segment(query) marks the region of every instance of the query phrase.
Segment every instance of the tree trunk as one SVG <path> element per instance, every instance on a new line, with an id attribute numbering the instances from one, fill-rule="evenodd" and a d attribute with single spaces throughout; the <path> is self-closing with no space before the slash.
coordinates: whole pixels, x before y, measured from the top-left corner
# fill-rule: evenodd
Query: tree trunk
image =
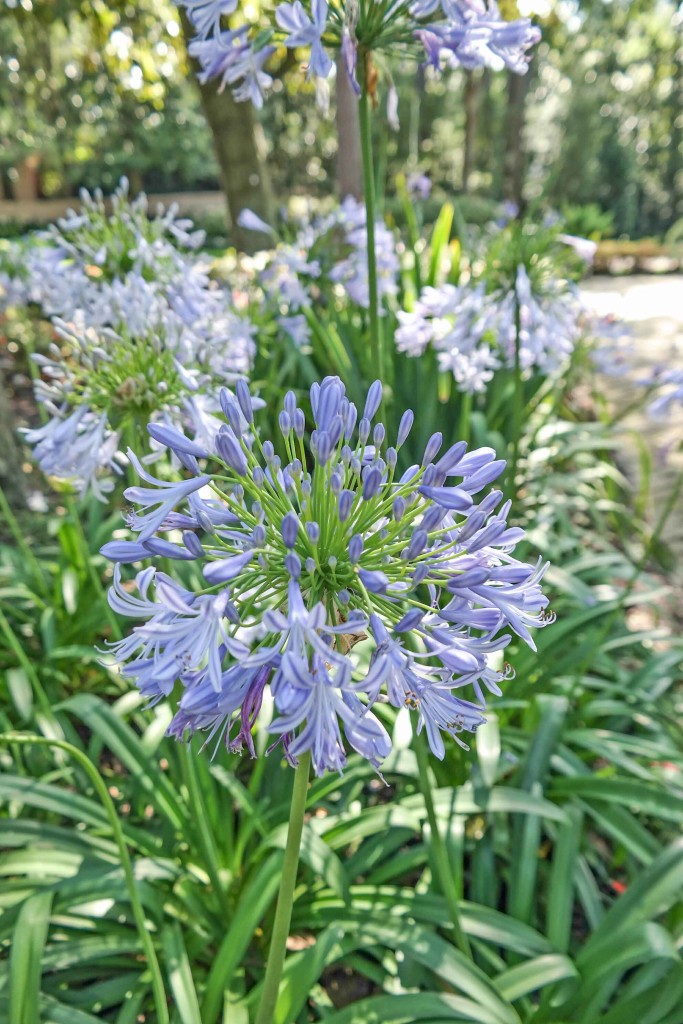
<path id="1" fill-rule="evenodd" d="M 337 58 L 336 91 L 336 121 L 338 144 L 336 170 L 338 191 L 341 199 L 351 195 L 360 200 L 363 196 L 362 173 L 362 161 L 360 141 L 359 102 L 351 86 L 340 54 Z"/>
<path id="2" fill-rule="evenodd" d="M 671 138 L 668 148 L 668 159 L 666 173 L 666 178 L 669 189 L 671 208 L 671 221 L 673 225 L 683 217 L 683 117 L 680 113 L 683 109 L 683 58 L 678 48 L 672 55 L 672 62 L 678 73 L 674 75 L 674 81 L 678 81 L 678 88 L 673 87 L 670 100 L 671 108 Z"/>
<path id="3" fill-rule="evenodd" d="M 474 164 L 474 156 L 477 124 L 478 102 L 478 96 L 480 84 L 480 78 L 475 76 L 474 72 L 466 70 L 465 75 L 464 95 L 465 123 L 463 154 L 462 187 L 463 192 L 468 192 L 470 185 L 470 180 Z"/>
<path id="4" fill-rule="evenodd" d="M 521 209 L 523 205 L 523 191 L 526 163 L 526 155 L 524 143 L 525 111 L 525 104 L 530 85 L 532 72 L 530 67 L 525 76 L 508 72 L 507 104 L 505 134 L 504 177 L 503 188 L 504 198 L 515 203 Z"/>
<path id="5" fill-rule="evenodd" d="M 220 170 L 221 185 L 226 197 L 233 243 L 242 251 L 252 251 L 267 242 L 267 236 L 240 228 L 237 222 L 240 213 L 245 209 L 250 209 L 267 222 L 271 221 L 272 197 L 264 159 L 257 142 L 257 126 L 250 102 L 236 102 L 228 88 L 220 94 L 214 81 L 204 84 L 198 83 L 203 111 L 212 133 L 215 151 Z M 181 10 L 181 19 L 185 39 L 189 43 L 195 31 Z M 197 63 L 191 59 L 193 71 L 197 72 Z"/>

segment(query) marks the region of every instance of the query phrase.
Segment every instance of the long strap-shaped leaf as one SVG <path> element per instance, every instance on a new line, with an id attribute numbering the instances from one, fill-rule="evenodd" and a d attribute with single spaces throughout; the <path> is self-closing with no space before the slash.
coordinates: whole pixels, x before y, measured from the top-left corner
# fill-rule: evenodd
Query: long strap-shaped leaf
<path id="1" fill-rule="evenodd" d="M 103 806 L 105 814 L 114 835 L 125 876 L 134 918 L 140 939 L 152 977 L 152 985 L 156 1010 L 159 1024 L 168 1024 L 169 1020 L 166 998 L 162 976 L 153 942 L 147 927 L 144 910 L 139 895 L 131 861 L 122 827 L 112 800 L 95 766 L 81 750 L 64 741 L 16 733 L 6 733 L 0 737 L 0 742 L 8 744 L 31 745 L 41 745 L 62 750 L 75 760 L 88 776 Z"/>

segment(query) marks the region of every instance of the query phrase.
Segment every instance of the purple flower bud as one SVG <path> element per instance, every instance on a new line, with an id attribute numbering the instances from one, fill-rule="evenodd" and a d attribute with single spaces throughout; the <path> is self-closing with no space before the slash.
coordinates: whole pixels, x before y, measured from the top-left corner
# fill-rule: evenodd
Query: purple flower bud
<path id="1" fill-rule="evenodd" d="M 479 586 L 486 582 L 489 577 L 490 570 L 484 567 L 475 567 L 455 577 L 448 582 L 446 589 L 451 592 L 455 592 L 475 586 Z"/>
<path id="2" fill-rule="evenodd" d="M 265 480 L 265 474 L 260 466 L 255 466 L 252 472 L 252 481 L 255 487 L 259 489 L 263 487 Z"/>
<path id="3" fill-rule="evenodd" d="M 333 420 L 339 413 L 341 402 L 344 392 L 344 388 L 338 377 L 326 377 L 322 383 L 319 394 L 317 405 L 314 412 L 317 427 L 319 431 L 329 432 Z"/>
<path id="4" fill-rule="evenodd" d="M 503 497 L 503 494 L 500 490 L 494 489 L 479 502 L 478 507 L 479 510 L 487 514 L 494 510 Z"/>
<path id="5" fill-rule="evenodd" d="M 295 433 L 299 439 L 303 438 L 305 431 L 305 416 L 303 410 L 297 408 L 294 413 L 293 422 Z"/>
<path id="6" fill-rule="evenodd" d="M 406 506 L 406 499 L 402 496 L 396 496 L 392 505 L 392 512 L 394 519 L 398 522 L 401 520 L 405 512 Z"/>
<path id="7" fill-rule="evenodd" d="M 255 547 L 262 547 L 265 545 L 266 537 L 266 528 L 262 523 L 258 523 L 254 528 L 252 534 L 252 541 Z"/>
<path id="8" fill-rule="evenodd" d="M 351 564 L 356 564 L 360 559 L 363 549 L 363 538 L 359 533 L 352 536 L 349 542 L 348 551 Z"/>
<path id="9" fill-rule="evenodd" d="M 423 455 L 422 464 L 423 467 L 432 462 L 441 447 L 442 441 L 442 435 L 439 431 L 432 435 L 428 441 Z"/>
<path id="10" fill-rule="evenodd" d="M 423 529 L 417 529 L 413 532 L 406 554 L 407 560 L 412 560 L 418 557 L 424 550 L 427 545 L 428 539 L 428 533 Z"/>
<path id="11" fill-rule="evenodd" d="M 325 430 L 318 430 L 314 454 L 316 455 L 317 460 L 321 465 L 325 465 L 329 460 L 332 454 L 333 449 L 331 437 Z"/>
<path id="12" fill-rule="evenodd" d="M 281 432 L 285 438 L 290 433 L 292 426 L 291 420 L 289 414 L 283 409 L 279 414 L 278 421 Z"/>
<path id="13" fill-rule="evenodd" d="M 330 481 L 330 487 L 331 491 L 335 494 L 339 494 L 342 488 L 342 479 L 339 473 L 336 471 L 331 474 Z"/>
<path id="14" fill-rule="evenodd" d="M 269 465 L 272 461 L 275 453 L 273 444 L 270 440 L 266 440 L 263 444 L 262 449 L 264 458 Z"/>
<path id="15" fill-rule="evenodd" d="M 425 613 L 419 609 L 415 608 L 409 610 L 394 627 L 394 632 L 409 632 L 413 630 L 419 625 L 423 618 Z"/>
<path id="16" fill-rule="evenodd" d="M 238 576 L 253 558 L 256 553 L 252 550 L 237 555 L 231 556 L 208 563 L 203 570 L 204 577 L 211 583 L 225 582 Z"/>
<path id="17" fill-rule="evenodd" d="M 428 487 L 420 486 L 419 491 L 422 495 L 439 504 L 444 508 L 459 511 L 463 511 L 471 507 L 472 503 L 472 497 L 465 491 L 456 487 Z"/>
<path id="18" fill-rule="evenodd" d="M 295 511 L 290 511 L 283 517 L 281 529 L 283 541 L 287 548 L 292 548 L 295 546 L 299 529 L 299 521 Z"/>
<path id="19" fill-rule="evenodd" d="M 397 452 L 395 448 L 389 447 L 386 451 L 386 462 L 389 469 L 393 471 L 395 469 L 397 462 Z"/>
<path id="20" fill-rule="evenodd" d="M 398 431 L 396 448 L 399 449 L 405 442 L 411 430 L 414 420 L 414 414 L 412 410 L 408 409 L 404 413 L 401 418 Z"/>
<path id="21" fill-rule="evenodd" d="M 224 387 L 220 393 L 220 404 L 228 422 L 235 434 L 239 439 L 242 435 L 241 418 L 238 404 Z"/>
<path id="22" fill-rule="evenodd" d="M 247 383 L 244 379 L 240 379 L 236 382 L 235 391 L 240 408 L 245 419 L 250 425 L 253 421 L 253 414 L 251 397 Z"/>
<path id="23" fill-rule="evenodd" d="M 443 484 L 443 478 L 436 468 L 435 465 L 430 463 L 425 469 L 422 479 L 423 486 L 431 486 Z"/>
<path id="24" fill-rule="evenodd" d="M 365 446 L 367 442 L 370 433 L 371 425 L 369 420 L 365 418 L 360 420 L 358 430 L 360 446 Z"/>
<path id="25" fill-rule="evenodd" d="M 344 436 L 347 441 L 349 440 L 353 433 L 357 419 L 357 407 L 352 403 L 350 403 L 345 417 L 345 423 Z"/>
<path id="26" fill-rule="evenodd" d="M 354 492 L 345 488 L 340 494 L 338 500 L 338 513 L 340 522 L 344 522 L 348 519 L 354 499 Z"/>
<path id="27" fill-rule="evenodd" d="M 376 448 L 380 448 L 384 440 L 386 432 L 383 423 L 379 423 L 374 427 L 373 434 L 373 443 Z"/>
<path id="28" fill-rule="evenodd" d="M 305 527 L 308 537 L 314 544 L 318 542 L 320 535 L 320 528 L 318 523 L 314 521 L 310 521 L 306 523 Z"/>
<path id="29" fill-rule="evenodd" d="M 367 472 L 364 479 L 362 489 L 362 496 L 364 501 L 370 500 L 376 496 L 380 488 L 382 481 L 382 473 L 378 467 L 372 466 Z"/>
<path id="30" fill-rule="evenodd" d="M 179 450 L 174 453 L 183 467 L 189 471 L 192 475 L 196 476 L 200 474 L 200 469 L 195 457 L 195 456 Z"/>
<path id="31" fill-rule="evenodd" d="M 402 484 L 410 482 L 415 476 L 419 473 L 420 467 L 416 465 L 412 465 L 405 470 L 401 477 L 399 482 Z"/>
<path id="32" fill-rule="evenodd" d="M 418 565 L 413 575 L 412 580 L 413 586 L 418 586 L 426 579 L 430 571 L 429 564 L 423 563 Z"/>
<path id="33" fill-rule="evenodd" d="M 112 541 L 104 544 L 100 549 L 100 553 L 105 557 L 111 561 L 124 564 L 128 564 L 142 560 L 150 557 L 150 551 L 140 543 L 131 541 Z"/>
<path id="34" fill-rule="evenodd" d="M 145 541 L 144 545 L 147 549 L 149 553 L 163 557 L 178 560 L 194 560 L 197 556 L 191 551 L 184 547 L 181 547 L 163 539 L 158 537 L 151 537 Z"/>
<path id="35" fill-rule="evenodd" d="M 247 461 L 244 453 L 235 435 L 230 428 L 226 426 L 222 426 L 216 436 L 215 443 L 216 451 L 220 459 L 240 476 L 245 476 L 248 469 Z"/>
<path id="36" fill-rule="evenodd" d="M 306 558 L 304 565 L 305 564 L 306 571 L 310 574 L 314 573 L 316 569 L 316 563 L 314 559 L 310 556 Z"/>
<path id="37" fill-rule="evenodd" d="M 298 580 L 301 574 L 301 562 L 298 555 L 294 552 L 289 552 L 285 557 L 284 562 L 286 570 L 292 579 Z"/>
<path id="38" fill-rule="evenodd" d="M 182 535 L 185 546 L 190 553 L 195 557 L 202 557 L 205 553 L 202 545 L 194 532 L 190 531 L 184 531 Z"/>
<path id="39" fill-rule="evenodd" d="M 467 450 L 467 444 L 463 441 L 453 444 L 444 454 L 435 465 L 438 471 L 448 475 L 452 473 L 461 461 Z"/>
<path id="40" fill-rule="evenodd" d="M 389 583 L 388 578 L 384 572 L 377 570 L 371 570 L 359 569 L 358 574 L 359 578 L 365 587 L 370 591 L 374 593 L 384 593 Z"/>
<path id="41" fill-rule="evenodd" d="M 375 380 L 371 385 L 368 391 L 363 415 L 363 419 L 372 420 L 380 406 L 382 398 L 382 385 L 380 380 Z"/>
<path id="42" fill-rule="evenodd" d="M 293 420 L 296 408 L 297 408 L 296 398 L 293 391 L 289 390 L 286 394 L 284 400 L 284 409 L 290 417 L 290 420 Z"/>
<path id="43" fill-rule="evenodd" d="M 446 509 L 439 505 L 431 505 L 424 514 L 420 525 L 423 530 L 429 533 L 440 525 L 447 513 Z"/>

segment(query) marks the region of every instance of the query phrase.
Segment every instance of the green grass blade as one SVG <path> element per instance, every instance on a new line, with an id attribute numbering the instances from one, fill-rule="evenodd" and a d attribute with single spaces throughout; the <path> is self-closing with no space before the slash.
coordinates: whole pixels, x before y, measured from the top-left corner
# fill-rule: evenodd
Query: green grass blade
<path id="1" fill-rule="evenodd" d="M 493 981 L 503 997 L 511 1002 L 556 982 L 571 979 L 579 980 L 579 973 L 569 957 L 559 954 L 549 954 L 517 965 L 502 973 Z"/>
<path id="2" fill-rule="evenodd" d="M 161 942 L 165 960 L 164 964 L 175 1006 L 181 1024 L 202 1024 L 200 1008 L 193 980 L 191 966 L 183 940 L 182 932 L 177 923 L 163 929 L 161 936 Z"/>
<path id="3" fill-rule="evenodd" d="M 33 1024 L 40 1020 L 39 1004 L 42 969 L 42 956 L 49 928 L 52 900 L 52 892 L 41 892 L 32 896 L 24 902 L 18 916 L 12 939 L 9 964 L 9 1024 Z"/>

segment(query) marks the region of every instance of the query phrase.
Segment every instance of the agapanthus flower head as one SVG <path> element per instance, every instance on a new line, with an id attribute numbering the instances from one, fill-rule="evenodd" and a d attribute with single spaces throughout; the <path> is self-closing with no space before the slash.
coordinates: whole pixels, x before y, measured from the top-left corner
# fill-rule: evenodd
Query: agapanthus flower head
<path id="1" fill-rule="evenodd" d="M 178 218 L 178 206 L 162 207 L 151 213 L 147 196 L 143 191 L 131 199 L 128 180 L 124 177 L 107 202 L 98 189 L 91 194 L 82 188 L 79 194 L 81 208 L 78 212 L 71 210 L 47 230 L 45 240 L 59 250 L 61 258 L 89 269 L 91 276 L 99 280 L 112 281 L 135 269 L 148 279 L 158 278 L 164 260 L 173 262 L 176 251 L 195 251 L 204 242 L 204 232 L 193 228 L 191 221 Z"/>
<path id="2" fill-rule="evenodd" d="M 71 484 L 81 495 L 90 488 L 98 498 L 105 501 L 126 459 L 119 450 L 121 437 L 147 439 L 147 423 L 160 422 L 189 431 L 198 442 L 211 443 L 221 424 L 215 417 L 220 387 L 249 372 L 254 346 L 249 323 L 226 311 L 209 325 L 199 319 L 194 330 L 168 306 L 156 301 L 143 280 L 138 290 L 124 293 L 141 300 L 126 307 L 127 322 L 118 320 L 118 330 L 91 324 L 79 313 L 70 324 L 55 317 L 53 321 L 57 338 L 47 353 L 33 356 L 42 373 L 35 385 L 36 398 L 51 418 L 41 429 L 23 431 L 26 442 L 34 446 L 34 457 L 46 475 Z M 157 458 L 167 450 L 150 441 L 145 458 Z"/>
<path id="3" fill-rule="evenodd" d="M 39 304 L 44 315 L 71 318 L 75 310 L 86 310 L 91 321 L 114 326 L 110 315 L 109 289 L 128 280 L 143 280 L 167 301 L 175 291 L 204 290 L 207 285 L 206 271 L 196 253 L 204 239 L 204 231 L 195 230 L 191 220 L 179 218 L 176 205 L 150 212 L 147 196 L 143 193 L 131 199 L 127 179 L 123 178 L 113 195 L 107 200 L 98 189 L 91 195 L 85 189 L 80 192 L 80 211 L 71 210 L 45 231 L 37 233 L 25 259 L 26 277 L 31 283 L 30 300 Z"/>
<path id="4" fill-rule="evenodd" d="M 284 331 L 298 345 L 305 343 L 310 335 L 301 311 L 312 305 L 316 294 L 325 289 L 334 290 L 336 302 L 346 305 L 351 303 L 366 309 L 369 304 L 366 215 L 365 206 L 350 196 L 331 210 L 313 218 L 291 223 L 291 241 L 280 241 L 257 274 L 263 293 L 263 308 L 271 311 Z M 375 248 L 378 294 L 381 301 L 397 294 L 400 265 L 395 236 L 382 219 L 375 221 Z M 253 222 L 253 229 L 263 234 L 262 227 Z M 386 312 L 381 305 L 380 314 Z"/>
<path id="5" fill-rule="evenodd" d="M 516 212 L 510 209 L 506 217 L 489 226 L 482 236 L 478 257 L 472 264 L 470 277 L 464 275 L 457 286 L 451 283 L 424 287 L 412 309 L 398 312 L 399 326 L 394 338 L 398 349 L 410 356 L 420 356 L 430 345 L 436 352 L 441 371 L 452 372 L 458 391 L 473 394 L 484 392 L 497 372 L 512 370 L 518 357 L 524 375 L 551 374 L 564 368 L 575 349 L 590 328 L 590 318 L 580 298 L 575 281 L 584 265 L 574 246 L 569 244 L 558 220 L 540 225 L 517 219 Z"/>
<path id="6" fill-rule="evenodd" d="M 198 33 L 189 50 L 199 60 L 201 81 L 216 79 L 221 89 L 231 84 L 237 99 L 250 99 L 259 107 L 271 81 L 263 66 L 279 44 L 297 52 L 305 51 L 306 77 L 326 80 L 334 68 L 333 54 L 340 51 L 343 65 L 354 92 L 359 96 L 364 75 L 358 72 L 359 61 L 369 61 L 374 53 L 403 58 L 410 55 L 440 71 L 449 66 L 507 68 L 519 74 L 527 71 L 529 49 L 540 39 L 540 31 L 525 18 L 508 21 L 503 18 L 495 0 L 400 0 L 364 3 L 353 0 L 303 0 L 276 3 L 273 22 L 265 16 L 257 23 L 232 26 L 230 18 L 237 6 L 230 0 L 175 0 L 178 5 L 185 8 Z M 391 97 L 391 120 L 395 120 L 395 97 Z"/>
<path id="7" fill-rule="evenodd" d="M 484 721 L 485 691 L 496 694 L 508 670 L 495 671 L 491 662 L 516 634 L 533 647 L 531 630 L 550 621 L 541 582 L 545 566 L 527 564 L 512 555 L 524 532 L 507 524 L 511 504 L 490 487 L 505 467 L 490 448 L 468 451 L 464 443 L 445 444 L 439 433 L 429 439 L 421 463 L 399 470 L 400 449 L 412 428 L 413 413 L 404 414 L 396 439 L 376 419 L 383 393 L 379 380 L 370 387 L 363 409 L 350 402 L 338 377 L 327 377 L 309 391 L 313 428 L 307 436 L 307 415 L 291 391 L 285 396 L 276 444 L 258 436 L 248 386 L 243 382 L 220 399 L 225 420 L 211 450 L 200 451 L 178 431 L 155 427 L 155 438 L 186 460 L 190 475 L 173 483 L 154 478 L 131 456 L 145 483 L 125 492 L 134 507 L 127 520 L 135 539 L 108 543 L 102 552 L 117 563 L 152 562 L 137 574 L 137 597 L 122 581 L 118 563 L 110 599 L 113 609 L 139 621 L 130 634 L 110 648 L 125 673 L 152 702 L 168 696 L 179 681 L 182 692 L 169 732 L 179 738 L 203 731 L 210 742 L 222 737 L 229 750 L 254 749 L 251 731 L 268 690 L 274 715 L 266 725 L 290 763 L 309 750 L 316 773 L 343 769 L 350 748 L 378 767 L 392 747 L 383 705 L 410 709 L 437 757 L 444 757 L 447 736 L 459 741 Z M 154 566 L 157 557 L 192 561 L 205 583 L 188 590 Z"/>

